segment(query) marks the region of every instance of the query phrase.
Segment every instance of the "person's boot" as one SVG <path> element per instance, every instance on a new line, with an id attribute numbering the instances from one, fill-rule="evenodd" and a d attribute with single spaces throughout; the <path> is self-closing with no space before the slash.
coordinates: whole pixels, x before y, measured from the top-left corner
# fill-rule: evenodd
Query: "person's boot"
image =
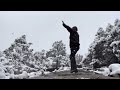
<path id="1" fill-rule="evenodd" d="M 77 73 L 78 71 L 76 65 L 75 56 L 70 55 L 71 65 L 71 71 L 69 72 L 73 73 Z"/>
<path id="2" fill-rule="evenodd" d="M 76 69 L 72 70 L 71 69 L 71 73 L 78 73 L 78 70 Z"/>

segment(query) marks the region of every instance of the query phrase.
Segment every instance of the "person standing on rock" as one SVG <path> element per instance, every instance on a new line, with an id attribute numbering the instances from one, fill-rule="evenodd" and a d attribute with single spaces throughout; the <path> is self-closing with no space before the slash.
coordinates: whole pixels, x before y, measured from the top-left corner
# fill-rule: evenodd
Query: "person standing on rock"
<path id="1" fill-rule="evenodd" d="M 70 45 L 69 43 L 71 52 L 70 57 L 71 69 L 71 73 L 75 72 L 76 74 L 78 72 L 76 64 L 75 55 L 79 49 L 80 48 L 79 39 L 79 35 L 77 31 L 78 31 L 77 27 L 76 26 L 72 27 L 72 28 L 67 25 L 62 21 L 62 25 L 67 29 L 70 34 L 69 40 L 70 38 Z"/>

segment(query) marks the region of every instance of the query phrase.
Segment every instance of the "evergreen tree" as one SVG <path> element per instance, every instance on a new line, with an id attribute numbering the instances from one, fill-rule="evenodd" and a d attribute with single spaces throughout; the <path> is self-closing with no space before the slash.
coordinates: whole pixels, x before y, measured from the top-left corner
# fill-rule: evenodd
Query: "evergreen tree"
<path id="1" fill-rule="evenodd" d="M 119 56 L 120 58 L 119 48 L 120 32 L 120 20 L 116 19 L 114 25 L 111 25 L 109 22 L 108 26 L 107 26 L 105 31 L 101 28 L 99 28 L 97 33 L 96 33 L 94 41 L 93 41 L 88 50 L 89 50 L 89 52 L 84 61 L 84 63 L 88 63 L 88 64 L 94 60 L 95 59 L 101 62 L 98 64 L 101 66 L 107 66 L 113 63 L 120 63 L 120 59 Z"/>

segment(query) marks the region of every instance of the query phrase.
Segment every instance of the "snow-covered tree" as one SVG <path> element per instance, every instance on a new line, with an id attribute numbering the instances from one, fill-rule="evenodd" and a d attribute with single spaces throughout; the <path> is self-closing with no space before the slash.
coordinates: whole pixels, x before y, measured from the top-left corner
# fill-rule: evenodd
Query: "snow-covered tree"
<path id="1" fill-rule="evenodd" d="M 70 66 L 68 65 L 69 61 L 69 58 L 67 58 L 66 49 L 65 44 L 61 41 L 63 40 L 59 41 L 55 41 L 52 46 L 52 50 L 51 48 L 46 54 L 47 59 L 48 57 L 52 57 L 53 59 L 53 65 L 54 63 L 53 67 L 60 68 L 58 67 L 65 66 Z"/>
<path id="2" fill-rule="evenodd" d="M 65 44 L 61 41 L 63 40 L 59 41 L 55 41 L 52 46 L 52 49 L 49 49 L 51 50 L 46 53 L 47 57 L 55 57 L 60 55 L 65 56 L 66 54 L 66 49 Z"/>
<path id="3" fill-rule="evenodd" d="M 93 59 L 95 59 L 99 60 L 101 64 L 100 66 L 107 66 L 113 63 L 120 63 L 120 60 L 119 55 L 120 57 L 119 48 L 119 43 L 118 43 L 120 39 L 120 20 L 116 19 L 114 25 L 111 25 L 109 22 L 108 26 L 107 26 L 105 31 L 101 28 L 99 28 L 94 40 L 90 46 L 88 50 L 89 52 L 84 61 L 84 63 L 90 62 L 89 63 L 93 61 Z"/>
<path id="4" fill-rule="evenodd" d="M 76 60 L 76 64 L 79 65 L 83 58 L 83 56 L 79 54 L 76 54 L 75 56 Z"/>
<path id="5" fill-rule="evenodd" d="M 7 49 L 3 51 L 3 55 L 4 54 L 6 59 L 11 61 L 11 65 L 12 64 L 15 71 L 16 72 L 20 72 L 20 69 L 21 71 L 23 67 L 21 66 L 25 65 L 31 68 L 32 68 L 36 67 L 34 66 L 35 64 L 35 60 L 33 52 L 33 49 L 30 49 L 30 47 L 32 44 L 33 43 L 28 43 L 26 40 L 26 35 L 22 35 L 22 36 L 16 39 L 15 39 L 14 43 L 12 43 L 10 47 Z"/>
<path id="6" fill-rule="evenodd" d="M 0 57 L 4 56 L 3 55 L 3 54 L 0 50 Z"/>

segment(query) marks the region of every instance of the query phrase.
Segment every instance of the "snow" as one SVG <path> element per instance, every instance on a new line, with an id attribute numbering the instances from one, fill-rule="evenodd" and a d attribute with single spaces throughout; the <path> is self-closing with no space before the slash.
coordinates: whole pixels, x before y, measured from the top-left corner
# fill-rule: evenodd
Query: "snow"
<path id="1" fill-rule="evenodd" d="M 100 61 L 97 59 L 92 59 L 92 63 L 91 61 L 90 65 L 93 65 L 94 63 Z"/>
<path id="2" fill-rule="evenodd" d="M 66 71 L 70 70 L 70 67 L 60 67 L 57 71 L 56 69 L 52 72 L 57 72 Z"/>
<path id="3" fill-rule="evenodd" d="M 10 76 L 7 76 L 3 79 L 10 79 Z"/>
<path id="4" fill-rule="evenodd" d="M 114 76 L 120 74 L 120 68 L 116 70 L 111 72 L 110 75 Z"/>
<path id="5" fill-rule="evenodd" d="M 120 42 L 120 41 L 115 41 L 111 43 L 110 46 L 113 47 L 114 45 L 118 45 Z"/>
<path id="6" fill-rule="evenodd" d="M 29 78 L 38 77 L 38 76 L 50 74 L 52 72 L 44 71 L 46 72 L 39 71 L 38 72 L 34 72 L 28 73 Z"/>
<path id="7" fill-rule="evenodd" d="M 32 72 L 28 74 L 29 76 L 29 78 L 36 77 L 36 72 Z"/>
<path id="8" fill-rule="evenodd" d="M 25 79 L 29 77 L 27 72 L 25 71 L 23 71 L 22 74 L 16 75 L 14 75 L 14 78 L 17 79 Z"/>
<path id="9" fill-rule="evenodd" d="M 112 64 L 109 66 L 110 72 L 111 70 L 110 75 L 115 76 L 119 74 L 120 74 L 120 64 L 116 63 Z"/>
<path id="10" fill-rule="evenodd" d="M 43 72 L 39 71 L 37 73 L 36 71 L 36 76 L 39 76 L 43 74 L 41 73 Z"/>
<path id="11" fill-rule="evenodd" d="M 43 73 L 46 75 L 51 73 L 52 72 L 46 71 Z"/>
<path id="12" fill-rule="evenodd" d="M 90 70 L 88 71 L 93 72 L 95 70 Z"/>
<path id="13" fill-rule="evenodd" d="M 26 39 L 26 35 L 23 35 L 19 38 L 15 39 L 15 40 L 8 49 L 5 49 L 2 53 L 0 50 L 0 78 L 3 79 L 3 78 L 6 79 L 23 79 L 27 78 L 36 77 L 42 75 L 50 74 L 50 72 L 44 70 L 46 70 L 46 69 L 51 67 L 51 68 L 55 66 L 56 64 L 56 60 L 54 59 L 59 59 L 60 65 L 59 64 L 60 69 L 58 70 L 54 70 L 58 72 L 63 71 L 70 70 L 70 67 L 60 67 L 63 66 L 68 66 L 69 62 L 70 62 L 69 57 L 68 55 L 68 58 L 66 54 L 66 56 L 62 55 L 59 55 L 64 51 L 63 49 L 62 51 L 62 47 L 60 47 L 59 46 L 60 51 L 58 52 L 54 52 L 53 51 L 53 55 L 55 53 L 56 56 L 57 57 L 51 57 L 53 56 L 49 57 L 45 57 L 45 54 L 43 54 L 43 50 L 41 54 L 41 52 L 36 53 L 38 52 L 33 53 L 31 48 L 30 50 L 30 45 L 32 44 L 28 43 L 27 43 Z M 56 47 L 57 47 L 56 44 L 58 45 L 59 43 L 59 42 L 55 43 L 54 44 L 54 48 L 50 49 L 54 51 L 54 49 L 57 50 Z M 60 46 L 63 45 L 63 48 L 64 49 L 64 45 L 62 43 L 61 45 L 61 41 L 60 40 L 60 45 Z M 41 58 L 44 56 L 45 58 Z M 60 54 L 56 55 L 58 53 Z M 36 55 L 36 59 L 35 57 Z"/>
<path id="14" fill-rule="evenodd" d="M 81 77 L 81 79 L 89 79 L 91 78 L 87 78 Z"/>
<path id="15" fill-rule="evenodd" d="M 37 77 L 43 74 L 42 73 L 41 71 L 28 73 L 25 71 L 23 71 L 22 74 L 14 75 L 16 74 L 10 74 L 4 78 L 7 79 L 11 79 L 9 78 L 14 79 L 25 79 L 30 78 Z M 46 74 L 49 72 L 45 73 Z"/>
<path id="16" fill-rule="evenodd" d="M 63 67 L 63 70 L 66 71 L 70 70 L 70 67 Z"/>
<path id="17" fill-rule="evenodd" d="M 58 71 L 58 72 L 62 71 L 66 71 L 70 70 L 70 67 L 61 67 Z"/>
<path id="18" fill-rule="evenodd" d="M 100 69 L 93 72 L 100 74 L 101 74 L 105 76 L 109 76 L 110 75 L 115 76 L 119 74 L 120 74 L 120 64 L 116 63 L 109 65 L 109 67 L 105 67 L 99 68 Z"/>
<path id="19" fill-rule="evenodd" d="M 88 71 L 89 70 L 90 72 L 91 68 L 84 66 L 83 67 L 78 69 L 79 70 L 83 69 L 84 71 Z"/>
<path id="20" fill-rule="evenodd" d="M 109 68 L 111 72 L 116 71 L 118 69 L 120 69 L 120 64 L 116 63 L 109 65 L 109 67 L 107 68 Z"/>
<path id="21" fill-rule="evenodd" d="M 117 50 L 118 53 L 120 53 L 120 50 Z"/>
<path id="22" fill-rule="evenodd" d="M 0 70 L 0 79 L 4 79 L 5 77 L 5 73 L 1 71 Z M 0 69 L 1 70 L 1 67 Z"/>
<path id="23" fill-rule="evenodd" d="M 105 75 L 103 76 L 107 76 L 111 73 L 110 72 L 109 68 L 105 67 L 103 67 L 98 70 L 93 72 L 100 74 Z"/>

